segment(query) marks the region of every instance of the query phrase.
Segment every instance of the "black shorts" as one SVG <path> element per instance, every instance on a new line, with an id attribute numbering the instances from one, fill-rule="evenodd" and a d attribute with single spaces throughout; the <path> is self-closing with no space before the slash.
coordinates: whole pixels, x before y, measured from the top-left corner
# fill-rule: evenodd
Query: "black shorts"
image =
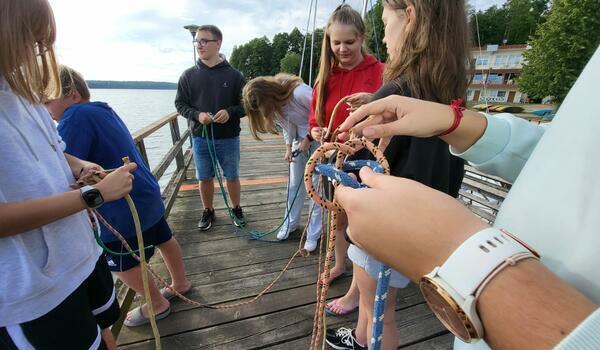
<path id="1" fill-rule="evenodd" d="M 94 269 L 85 281 L 58 306 L 39 318 L 22 324 L 0 328 L 0 349 L 14 350 L 21 349 L 85 349 L 106 349 L 101 337 L 100 331 L 111 326 L 119 317 L 120 311 L 114 288 L 112 276 L 103 257 L 100 257 Z"/>
<path id="2" fill-rule="evenodd" d="M 145 255 L 147 262 L 154 254 L 156 246 L 168 241 L 172 238 L 172 232 L 164 217 L 163 217 L 154 225 L 142 233 L 144 240 L 144 245 L 149 248 L 145 248 Z M 110 271 L 117 272 L 124 272 L 138 265 L 138 261 L 130 255 L 115 255 L 105 252 L 104 255 L 109 267 Z M 105 244 L 111 251 L 122 253 L 127 253 L 126 249 L 120 241 L 105 242 Z M 126 239 L 132 250 L 137 251 L 138 247 L 137 237 L 131 237 L 133 238 Z"/>

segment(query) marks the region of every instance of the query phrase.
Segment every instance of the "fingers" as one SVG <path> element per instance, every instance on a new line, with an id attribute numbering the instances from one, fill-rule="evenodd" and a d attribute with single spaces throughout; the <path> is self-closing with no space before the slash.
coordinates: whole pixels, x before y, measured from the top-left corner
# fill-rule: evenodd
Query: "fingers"
<path id="1" fill-rule="evenodd" d="M 392 177 L 381 174 L 375 173 L 371 168 L 367 167 L 360 168 L 359 174 L 363 184 L 365 184 L 372 188 L 382 188 L 385 182 L 386 178 L 390 178 Z"/>

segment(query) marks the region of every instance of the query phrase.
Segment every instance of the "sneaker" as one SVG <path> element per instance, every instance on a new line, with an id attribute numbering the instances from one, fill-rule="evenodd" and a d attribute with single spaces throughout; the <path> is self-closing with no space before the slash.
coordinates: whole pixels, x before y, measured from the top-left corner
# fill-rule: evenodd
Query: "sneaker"
<path id="1" fill-rule="evenodd" d="M 308 238 L 305 242 L 304 247 L 305 250 L 309 252 L 311 252 L 315 250 L 317 246 L 317 241 L 315 240 L 308 240 Z"/>
<path id="2" fill-rule="evenodd" d="M 200 222 L 198 224 L 198 228 L 203 231 L 210 229 L 215 218 L 215 214 L 214 209 L 210 209 L 206 208 L 208 209 L 204 209 Z"/>
<path id="3" fill-rule="evenodd" d="M 246 225 L 246 221 L 245 221 L 243 212 L 241 207 L 238 205 L 232 209 L 232 211 L 235 217 L 234 224 L 237 227 L 242 227 Z"/>
<path id="4" fill-rule="evenodd" d="M 349 328 L 342 327 L 336 330 L 332 330 L 328 329 L 326 332 L 326 341 L 328 345 L 337 350 L 360 350 L 367 349 L 367 347 L 359 344 L 355 338 L 354 330 Z"/>
<path id="5" fill-rule="evenodd" d="M 284 240 L 288 238 L 290 233 L 296 231 L 297 229 L 297 227 L 289 227 L 289 230 L 288 227 L 287 223 L 283 225 L 277 234 L 277 239 L 280 240 Z"/>

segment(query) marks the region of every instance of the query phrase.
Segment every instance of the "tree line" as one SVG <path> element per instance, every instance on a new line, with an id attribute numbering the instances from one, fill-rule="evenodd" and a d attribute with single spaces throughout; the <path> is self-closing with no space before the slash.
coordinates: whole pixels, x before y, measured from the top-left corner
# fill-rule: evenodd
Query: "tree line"
<path id="1" fill-rule="evenodd" d="M 561 102 L 600 42 L 600 0 L 508 0 L 501 6 L 493 6 L 483 10 L 478 10 L 468 7 L 468 12 L 473 46 L 493 44 L 529 44 L 532 48 L 523 54 L 526 61 L 523 72 L 517 82 L 521 90 L 533 98 L 541 98 L 547 96 L 553 96 Z M 314 32 L 312 81 L 309 80 L 311 41 L 311 33 L 303 34 L 297 27 L 290 32 L 276 34 L 271 41 L 266 37 L 256 38 L 245 44 L 234 47 L 229 62 L 244 74 L 247 79 L 265 75 L 272 75 L 282 72 L 300 75 L 304 81 L 312 85 L 318 72 L 323 29 L 319 28 Z M 377 0 L 372 8 L 368 11 L 365 21 L 367 28 L 367 48 L 382 61 L 387 61 L 387 54 L 383 40 L 384 27 L 381 18 L 383 9 L 381 0 Z M 303 48 L 306 41 L 306 48 L 300 73 Z"/>

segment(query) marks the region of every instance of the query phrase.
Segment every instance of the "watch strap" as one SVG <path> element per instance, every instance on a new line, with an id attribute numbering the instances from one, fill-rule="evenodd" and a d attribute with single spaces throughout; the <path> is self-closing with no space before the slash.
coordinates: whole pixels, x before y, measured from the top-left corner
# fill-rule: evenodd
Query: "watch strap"
<path id="1" fill-rule="evenodd" d="M 529 253 L 527 257 L 535 257 L 526 246 L 523 245 L 501 230 L 494 228 L 488 228 L 474 234 L 459 246 L 450 256 L 438 271 L 438 275 L 457 292 L 464 298 L 474 294 L 475 292 L 484 281 L 489 280 L 494 271 L 500 271 L 499 267 L 508 261 L 510 263 L 510 258 L 520 254 Z"/>

